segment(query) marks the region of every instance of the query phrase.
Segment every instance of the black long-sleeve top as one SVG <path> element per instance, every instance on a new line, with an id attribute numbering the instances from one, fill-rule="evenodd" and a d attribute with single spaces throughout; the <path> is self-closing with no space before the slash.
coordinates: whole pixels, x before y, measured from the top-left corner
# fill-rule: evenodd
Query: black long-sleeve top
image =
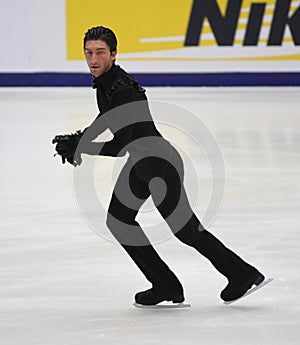
<path id="1" fill-rule="evenodd" d="M 102 143 L 91 142 L 86 153 L 99 155 L 114 156 L 121 156 L 128 152 L 131 154 L 146 153 L 150 148 L 151 140 L 139 140 L 148 137 L 158 137 L 162 138 L 153 121 L 149 108 L 145 91 L 134 78 L 117 65 L 113 64 L 110 70 L 93 80 L 93 86 L 96 90 L 98 108 L 100 112 L 97 118 L 87 129 L 89 132 L 89 138 L 93 140 L 108 128 L 114 135 L 113 140 Z"/>

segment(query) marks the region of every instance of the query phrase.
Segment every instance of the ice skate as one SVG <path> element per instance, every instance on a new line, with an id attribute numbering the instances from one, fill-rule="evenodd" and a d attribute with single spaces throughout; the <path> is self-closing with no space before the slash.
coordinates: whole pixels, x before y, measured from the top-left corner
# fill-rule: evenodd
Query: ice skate
<path id="1" fill-rule="evenodd" d="M 225 302 L 223 303 L 227 305 L 234 303 L 239 300 L 255 292 L 268 284 L 273 281 L 273 278 L 268 278 L 270 279 L 265 280 L 257 286 L 253 287 L 250 289 L 243 295 L 241 297 L 231 301 Z"/>
<path id="2" fill-rule="evenodd" d="M 152 288 L 148 290 L 140 292 L 135 295 L 135 301 L 134 306 L 140 308 L 183 308 L 190 307 L 190 305 L 183 303 L 185 299 L 182 291 L 177 293 L 167 292 L 159 292 Z M 169 303 L 162 303 L 164 302 L 171 302 Z"/>
<path id="3" fill-rule="evenodd" d="M 255 271 L 247 280 L 241 281 L 230 281 L 223 291 L 222 291 L 220 296 L 223 301 L 228 304 L 228 303 L 236 300 L 244 296 L 247 292 L 253 285 L 260 286 L 258 285 L 262 284 L 265 279 L 265 278 L 259 271 Z"/>

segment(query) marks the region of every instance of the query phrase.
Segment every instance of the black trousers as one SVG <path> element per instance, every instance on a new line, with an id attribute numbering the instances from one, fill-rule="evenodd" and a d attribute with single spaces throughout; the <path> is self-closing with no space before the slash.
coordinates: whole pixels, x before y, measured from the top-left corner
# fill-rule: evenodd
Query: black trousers
<path id="1" fill-rule="evenodd" d="M 129 157 L 117 180 L 108 211 L 107 224 L 110 230 L 154 288 L 167 291 L 172 291 L 182 287 L 175 275 L 157 253 L 136 220 L 137 212 L 150 195 L 156 207 L 176 237 L 185 244 L 192 247 L 209 260 L 216 269 L 230 281 L 238 281 L 246 277 L 254 268 L 225 246 L 213 235 L 204 228 L 190 207 L 183 183 L 184 170 L 181 158 L 175 149 L 170 146 L 168 149 L 171 159 L 165 159 L 158 157 L 146 157 L 133 164 Z"/>

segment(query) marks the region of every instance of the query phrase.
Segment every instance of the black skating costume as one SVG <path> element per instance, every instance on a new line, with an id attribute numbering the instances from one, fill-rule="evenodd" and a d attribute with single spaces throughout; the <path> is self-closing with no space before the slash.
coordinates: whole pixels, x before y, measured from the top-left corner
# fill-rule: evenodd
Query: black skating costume
<path id="1" fill-rule="evenodd" d="M 136 102 L 138 106 L 134 108 L 136 119 L 134 123 L 130 119 L 130 125 L 124 127 L 120 130 L 114 132 L 108 120 L 107 127 L 112 130 L 114 137 L 111 141 L 105 143 L 100 152 L 91 145 L 89 154 L 97 154 L 115 157 L 122 154 L 122 148 L 129 152 L 129 157 L 117 180 L 108 210 L 107 225 L 112 233 L 152 285 L 152 289 L 136 294 L 136 302 L 142 304 L 156 304 L 165 300 L 171 300 L 175 302 L 182 302 L 184 297 L 182 285 L 174 274 L 160 257 L 148 240 L 135 218 L 139 209 L 151 194 L 155 205 L 162 216 L 167 222 L 176 237 L 185 244 L 194 248 L 209 260 L 216 269 L 228 279 L 229 284 L 220 296 L 225 300 L 229 300 L 237 298 L 245 292 L 258 280 L 263 280 L 263 276 L 253 267 L 223 245 L 220 241 L 204 228 L 190 207 L 183 184 L 183 177 L 184 171 L 182 161 L 178 153 L 167 140 L 162 137 L 152 120 L 144 90 L 131 76 L 118 66 L 114 64 L 108 72 L 95 79 L 93 86 L 97 92 L 97 101 L 101 116 L 111 110 L 119 106 Z M 169 216 L 176 208 L 179 216 L 182 211 L 188 218 L 179 230 Z M 166 186 L 166 193 L 164 199 L 160 200 L 159 191 L 160 187 L 151 186 L 149 182 L 156 177 L 162 178 Z M 152 153 L 154 148 L 147 147 L 147 143 L 159 143 L 158 148 L 164 152 L 163 157 L 170 157 L 171 163 L 166 159 L 151 155 L 147 156 L 147 150 Z M 124 190 L 124 184 L 129 184 L 134 197 L 132 201 L 125 195 L 126 205 L 120 198 Z M 119 118 L 128 116 L 120 111 Z M 178 208 L 178 201 L 181 197 L 181 206 Z M 152 138 L 143 142 L 142 138 Z M 138 120 L 141 114 L 144 120 Z M 139 158 L 142 152 L 143 159 Z"/>

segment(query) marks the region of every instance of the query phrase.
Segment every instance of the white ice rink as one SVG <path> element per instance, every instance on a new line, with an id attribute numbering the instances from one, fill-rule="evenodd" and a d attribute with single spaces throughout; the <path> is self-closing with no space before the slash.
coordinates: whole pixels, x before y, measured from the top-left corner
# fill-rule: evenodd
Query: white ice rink
<path id="1" fill-rule="evenodd" d="M 167 310 L 143 310 L 132 307 L 134 293 L 147 288 L 149 284 L 120 247 L 95 233 L 81 216 L 75 200 L 71 165 L 61 165 L 58 157 L 53 158 L 54 148 L 51 142 L 53 136 L 86 127 L 97 114 L 94 92 L 91 88 L 0 88 L 0 199 L 1 219 L 0 242 L 0 345 L 7 345 L 211 345 L 292 345 L 300 343 L 300 172 L 300 88 L 147 88 L 149 99 L 176 103 L 197 115 L 210 129 L 217 139 L 225 161 L 226 173 L 226 188 L 222 208 L 209 230 L 245 259 L 255 265 L 268 277 L 274 277 L 274 282 L 258 292 L 231 306 L 224 306 L 218 295 L 227 282 L 208 262 L 195 251 L 172 238 L 156 245 L 157 250 L 184 284 L 186 300 L 193 307 L 189 309 Z M 108 202 L 112 186 L 111 172 L 115 159 L 99 157 L 97 161 L 98 173 L 97 189 L 104 203 Z M 209 169 L 199 167 L 199 200 L 196 211 L 200 218 L 209 195 Z M 168 128 L 162 128 L 170 140 L 187 152 L 194 152 L 190 142 Z M 157 216 L 149 204 L 141 216 L 141 222 L 155 222 Z M 193 190 L 194 179 L 190 178 L 187 167 L 186 184 L 188 192 Z"/>

